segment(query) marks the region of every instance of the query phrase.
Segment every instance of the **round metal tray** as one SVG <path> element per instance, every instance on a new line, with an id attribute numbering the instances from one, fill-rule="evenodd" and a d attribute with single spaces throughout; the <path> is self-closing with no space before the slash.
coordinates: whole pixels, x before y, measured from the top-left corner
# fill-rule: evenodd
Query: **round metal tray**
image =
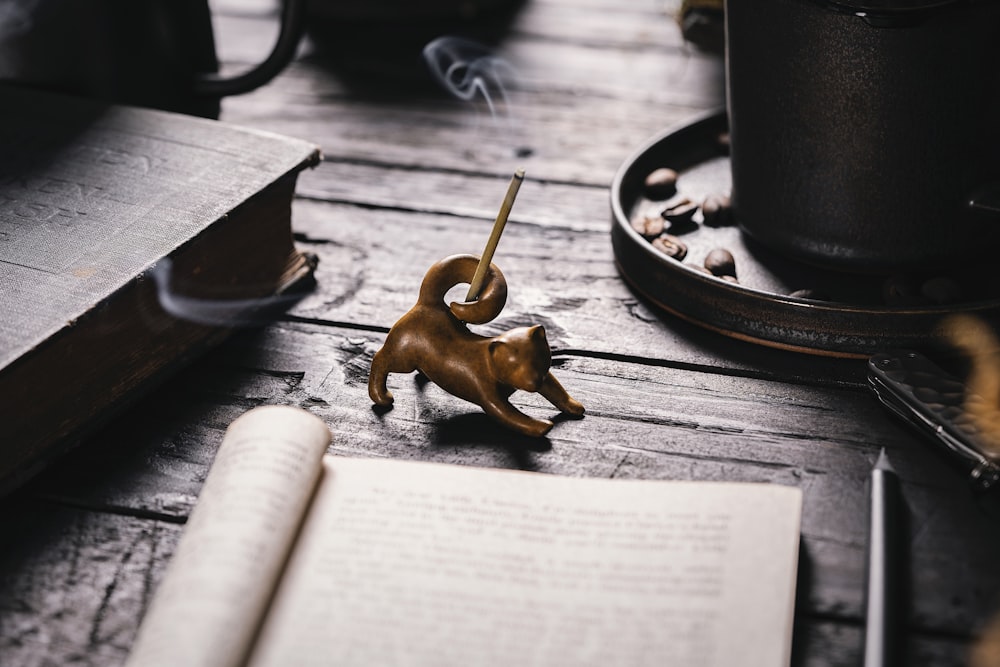
<path id="1" fill-rule="evenodd" d="M 928 275 L 893 276 L 848 274 L 810 266 L 771 252 L 742 233 L 737 225 L 711 226 L 696 222 L 685 229 L 667 230 L 688 245 L 688 256 L 680 262 L 660 252 L 631 226 L 634 216 L 661 211 L 669 202 L 648 200 L 643 193 L 644 177 L 658 167 L 670 167 L 679 173 L 675 198 L 686 197 L 699 205 L 707 194 L 729 194 L 731 184 L 726 136 L 728 129 L 725 111 L 716 111 L 654 137 L 620 166 L 612 185 L 612 243 L 619 272 L 636 291 L 663 310 L 719 333 L 768 346 L 830 356 L 865 357 L 879 350 L 904 347 L 917 348 L 942 342 L 938 329 L 942 318 L 954 312 L 974 313 L 995 324 L 1000 308 L 997 271 L 994 267 L 976 267 L 953 271 L 948 276 Z M 736 260 L 737 283 L 728 282 L 698 269 L 710 249 L 728 248 Z M 922 285 L 943 278 L 958 286 L 961 294 L 950 303 L 932 303 L 922 295 Z M 824 295 L 822 300 L 789 295 L 805 288 Z M 891 293 L 890 300 L 906 301 L 907 305 L 887 304 L 887 288 Z"/>

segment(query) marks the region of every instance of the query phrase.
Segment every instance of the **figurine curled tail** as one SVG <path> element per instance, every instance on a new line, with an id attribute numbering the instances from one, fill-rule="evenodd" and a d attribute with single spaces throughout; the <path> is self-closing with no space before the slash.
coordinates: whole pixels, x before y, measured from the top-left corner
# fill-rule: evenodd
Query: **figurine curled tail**
<path id="1" fill-rule="evenodd" d="M 516 328 L 495 337 L 480 336 L 468 330 L 464 323 L 482 324 L 493 320 L 503 309 L 507 296 L 507 283 L 494 263 L 489 266 L 485 283 L 476 301 L 444 303 L 445 294 L 455 285 L 470 283 L 480 259 L 473 255 L 454 255 L 441 260 L 428 270 L 422 282 L 417 302 L 390 330 L 383 346 L 373 357 L 369 379 L 369 395 L 377 406 L 391 406 L 393 398 L 386 385 L 388 374 L 418 371 L 449 393 L 481 406 L 486 413 L 504 425 L 528 435 L 542 436 L 553 426 L 550 420 L 532 418 L 512 406 L 508 399 L 515 390 L 538 392 L 563 412 L 578 416 L 583 414 L 585 408 L 567 393 L 550 371 L 551 355 L 544 330 L 540 325 Z"/>

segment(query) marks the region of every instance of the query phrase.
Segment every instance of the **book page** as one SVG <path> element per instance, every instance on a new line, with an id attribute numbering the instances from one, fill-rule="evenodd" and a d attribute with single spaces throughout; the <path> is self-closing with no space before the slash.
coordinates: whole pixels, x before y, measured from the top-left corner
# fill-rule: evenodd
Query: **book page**
<path id="1" fill-rule="evenodd" d="M 250 662 L 255 667 L 286 665 L 504 666 L 517 665 L 731 665 L 772 667 L 789 662 L 801 505 L 799 489 L 774 485 L 587 479 L 426 463 L 332 458 L 326 459 L 323 480 Z"/>
<path id="2" fill-rule="evenodd" d="M 321 461 L 331 436 L 322 420 L 296 407 L 272 406 L 253 409 L 231 423 L 167 571 L 144 618 L 127 665 L 142 666 L 228 667 L 243 664 L 249 647 L 257 631 L 321 473 Z"/>

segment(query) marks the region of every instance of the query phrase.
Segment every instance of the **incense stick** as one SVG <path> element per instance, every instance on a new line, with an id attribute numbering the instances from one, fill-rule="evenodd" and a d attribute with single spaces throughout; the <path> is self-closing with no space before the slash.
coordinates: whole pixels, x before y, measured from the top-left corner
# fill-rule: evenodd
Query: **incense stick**
<path id="1" fill-rule="evenodd" d="M 512 178 L 491 232 L 470 285 L 465 301 L 468 302 L 476 300 L 483 285 L 487 271 L 497 246 L 525 173 L 523 169 L 518 169 Z"/>

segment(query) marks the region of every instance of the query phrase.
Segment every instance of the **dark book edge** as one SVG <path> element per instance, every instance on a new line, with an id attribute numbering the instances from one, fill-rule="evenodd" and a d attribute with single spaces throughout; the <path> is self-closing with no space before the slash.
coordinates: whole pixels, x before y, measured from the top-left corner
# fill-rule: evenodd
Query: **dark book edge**
<path id="1" fill-rule="evenodd" d="M 166 264 L 170 267 L 168 290 L 203 303 L 229 304 L 243 300 L 268 303 L 268 296 L 285 295 L 276 306 L 252 313 L 259 325 L 301 297 L 313 285 L 315 258 L 298 250 L 292 241 L 291 206 L 298 172 L 319 162 L 319 152 L 314 150 L 298 166 L 232 209 L 229 213 L 180 246 L 167 257 L 100 302 L 73 323 L 0 371 L 0 394 L 11 397 L 5 407 L 11 417 L 0 461 L 0 497 L 19 487 L 50 463 L 196 358 L 226 339 L 234 328 L 223 324 L 200 322 L 168 311 L 164 306 L 162 277 L 155 273 Z"/>

